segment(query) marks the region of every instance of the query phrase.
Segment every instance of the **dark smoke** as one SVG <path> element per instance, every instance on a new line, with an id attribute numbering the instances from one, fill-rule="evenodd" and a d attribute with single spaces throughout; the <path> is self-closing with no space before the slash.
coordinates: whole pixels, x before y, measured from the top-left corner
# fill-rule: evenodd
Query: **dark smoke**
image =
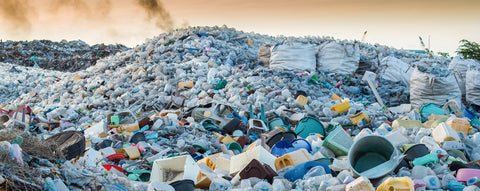
<path id="1" fill-rule="evenodd" d="M 13 29 L 26 32 L 30 32 L 31 28 L 31 23 L 29 19 L 30 13 L 35 13 L 35 11 L 29 3 L 29 0 L 3 0 L 0 4 L 0 13 L 1 19 L 5 19 L 13 28 Z"/>
<path id="2" fill-rule="evenodd" d="M 138 4 L 143 8 L 146 10 L 148 17 L 149 20 L 154 20 L 155 23 L 157 27 L 166 31 L 172 31 L 174 27 L 174 23 L 172 18 L 171 18 L 170 14 L 165 8 L 160 0 L 138 0 Z"/>
<path id="3" fill-rule="evenodd" d="M 108 17 L 110 13 L 111 9 L 111 4 L 110 0 L 97 0 L 93 1 L 77 0 L 51 0 L 49 6 L 50 11 L 54 13 L 61 9 L 71 9 L 76 15 L 81 16 L 88 19 L 95 19 Z"/>

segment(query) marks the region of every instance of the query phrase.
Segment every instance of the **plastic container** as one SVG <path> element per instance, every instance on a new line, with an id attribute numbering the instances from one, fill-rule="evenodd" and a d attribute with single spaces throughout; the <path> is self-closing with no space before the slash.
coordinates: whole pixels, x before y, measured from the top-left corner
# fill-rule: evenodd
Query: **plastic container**
<path id="1" fill-rule="evenodd" d="M 446 123 L 442 122 L 432 131 L 432 136 L 435 141 L 439 144 L 443 142 L 444 141 L 458 141 L 460 142 L 461 140 L 457 132 L 453 129 L 449 127 Z"/>
<path id="2" fill-rule="evenodd" d="M 365 191 L 375 191 L 375 190 L 369 179 L 365 177 L 362 176 L 358 178 L 351 182 L 346 185 L 345 191 L 360 191 L 358 190 Z"/>
<path id="3" fill-rule="evenodd" d="M 475 177 L 480 177 L 480 169 L 462 168 L 457 170 L 457 174 L 456 177 L 457 181 L 464 182 L 465 182 L 469 179 Z"/>
<path id="4" fill-rule="evenodd" d="M 281 169 L 287 166 L 293 166 L 312 160 L 308 151 L 304 149 L 300 149 L 292 152 L 290 152 L 280 157 L 275 160 L 275 165 L 276 169 Z"/>
<path id="5" fill-rule="evenodd" d="M 408 162 L 412 161 L 416 158 L 422 157 L 430 153 L 427 147 L 423 144 L 417 144 L 410 147 L 404 152 L 405 156 L 404 159 Z"/>
<path id="6" fill-rule="evenodd" d="M 311 117 L 307 116 L 307 117 L 302 118 L 298 124 L 295 128 L 294 131 L 297 135 L 298 136 L 304 138 L 308 137 L 310 134 L 314 134 L 317 133 L 323 135 L 321 136 L 325 136 L 325 129 L 323 125 L 318 119 Z"/>
<path id="7" fill-rule="evenodd" d="M 126 153 L 130 160 L 134 160 L 140 158 L 140 152 L 138 148 L 134 146 L 132 146 L 124 148 L 125 153 Z"/>
<path id="8" fill-rule="evenodd" d="M 420 128 L 424 127 L 420 120 L 405 120 L 397 119 L 392 122 L 392 128 L 404 127 L 407 128 Z"/>
<path id="9" fill-rule="evenodd" d="M 320 162 L 314 161 L 307 161 L 309 162 L 302 163 L 297 165 L 292 168 L 291 168 L 285 172 L 284 177 L 291 182 L 294 182 L 295 180 L 302 179 L 307 172 L 314 167 L 318 166 L 322 166 L 324 169 L 325 173 L 330 174 L 331 174 L 331 171 L 328 165 L 324 164 Z"/>
<path id="10" fill-rule="evenodd" d="M 166 184 L 156 181 L 152 181 L 149 185 L 147 191 L 157 191 L 161 190 L 166 191 L 175 191 L 175 188 L 170 185 Z"/>
<path id="11" fill-rule="evenodd" d="M 389 140 L 382 136 L 374 135 L 368 135 L 357 140 L 350 148 L 348 152 L 348 163 L 354 174 L 368 178 L 373 179 L 382 177 L 387 174 L 393 171 L 397 166 L 402 161 L 403 157 L 393 144 Z"/>
<path id="12" fill-rule="evenodd" d="M 232 156 L 230 160 L 231 161 L 235 161 L 230 163 L 230 174 L 235 174 L 241 171 L 244 167 L 248 165 L 248 163 L 254 159 L 255 159 L 262 163 L 270 165 L 270 167 L 275 168 L 275 163 L 276 157 L 271 154 L 264 148 L 260 146 L 257 146 L 254 148 L 246 151 L 240 154 Z"/>
<path id="13" fill-rule="evenodd" d="M 469 121 L 465 119 L 455 118 L 456 119 L 447 120 L 447 125 L 453 129 L 458 132 L 462 132 L 466 135 L 468 135 L 470 130 L 472 129 L 472 128 Z"/>
<path id="14" fill-rule="evenodd" d="M 251 177 L 255 177 L 268 180 L 269 183 L 273 183 L 273 177 L 278 176 L 278 175 L 269 165 L 265 164 L 261 164 L 258 160 L 254 159 L 252 159 L 245 168 L 241 170 L 239 174 L 242 179 L 246 179 Z"/>
<path id="15" fill-rule="evenodd" d="M 274 155 L 278 156 L 282 156 L 286 154 L 300 149 L 304 149 L 308 151 L 309 152 L 313 151 L 312 150 L 310 143 L 307 140 L 303 139 L 295 139 L 291 141 L 287 140 L 284 140 L 280 141 L 274 145 L 271 149 L 271 153 Z"/>
<path id="16" fill-rule="evenodd" d="M 361 112 L 359 113 L 358 113 L 351 117 L 350 120 L 352 123 L 352 124 L 356 125 L 363 120 L 365 120 L 365 122 L 369 123 L 370 121 L 370 120 L 369 116 L 362 112 Z"/>
<path id="17" fill-rule="evenodd" d="M 341 103 L 333 106 L 330 108 L 331 110 L 337 112 L 339 114 L 346 112 L 350 107 L 350 105 L 348 101 L 345 101 Z"/>
<path id="18" fill-rule="evenodd" d="M 194 189 L 194 181 L 186 179 L 184 180 L 180 180 L 173 182 L 168 185 L 171 185 L 175 190 L 176 191 L 193 191 Z"/>
<path id="19" fill-rule="evenodd" d="M 196 185 L 197 177 L 200 169 L 194 160 L 190 155 L 184 155 L 182 156 L 173 157 L 169 158 L 161 159 L 154 161 L 152 168 L 151 174 L 150 181 L 167 182 L 182 180 L 186 179 L 193 180 Z"/>
<path id="20" fill-rule="evenodd" d="M 341 127 L 337 127 L 324 139 L 323 146 L 328 148 L 333 151 L 336 156 L 343 156 L 347 155 L 349 150 L 353 143 L 351 136 L 346 133 Z"/>
<path id="21" fill-rule="evenodd" d="M 381 191 L 385 190 L 386 191 L 411 191 L 415 190 L 414 188 L 414 184 L 413 180 L 409 177 L 390 177 L 387 179 L 381 184 L 377 187 L 377 190 Z"/>

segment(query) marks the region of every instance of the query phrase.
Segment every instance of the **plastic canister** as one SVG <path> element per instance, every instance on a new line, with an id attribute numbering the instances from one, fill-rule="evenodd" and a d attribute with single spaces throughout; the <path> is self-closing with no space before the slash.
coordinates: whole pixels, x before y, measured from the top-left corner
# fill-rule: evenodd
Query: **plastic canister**
<path id="1" fill-rule="evenodd" d="M 470 123 L 468 120 L 459 118 L 454 118 L 456 119 L 447 120 L 447 125 L 453 129 L 458 132 L 462 132 L 466 135 L 468 135 L 471 128 Z"/>
<path id="2" fill-rule="evenodd" d="M 443 142 L 444 141 L 459 141 L 461 140 L 457 132 L 453 129 L 449 127 L 446 123 L 442 122 L 432 131 L 432 136 L 437 143 L 439 144 Z"/>
<path id="3" fill-rule="evenodd" d="M 365 177 L 362 176 L 358 178 L 351 182 L 346 185 L 345 191 L 356 191 L 360 190 L 365 191 L 373 191 L 375 190 L 369 179 Z"/>
<path id="4" fill-rule="evenodd" d="M 276 169 L 281 169 L 287 166 L 294 166 L 311 160 L 310 157 L 310 155 L 308 151 L 304 149 L 300 149 L 286 154 L 280 157 L 275 160 L 275 165 Z"/>
<path id="5" fill-rule="evenodd" d="M 441 184 L 439 178 L 435 175 L 429 175 L 423 178 L 423 179 L 426 184 L 427 189 L 432 190 L 436 189 L 440 189 L 441 188 Z"/>
<path id="6" fill-rule="evenodd" d="M 400 164 L 403 159 L 404 155 L 400 155 L 400 152 L 396 148 L 389 140 L 382 136 L 376 135 L 368 135 L 361 138 L 355 142 L 353 144 L 348 152 L 348 162 L 354 174 L 368 178 L 372 178 L 373 179 L 381 177 L 391 172 Z"/>
<path id="7" fill-rule="evenodd" d="M 344 156 L 348 154 L 348 150 L 349 150 L 353 143 L 351 136 L 346 133 L 341 127 L 336 127 L 325 139 L 322 145 L 328 148 L 333 151 L 336 156 Z"/>
<path id="8" fill-rule="evenodd" d="M 394 190 L 399 191 L 404 190 L 413 191 L 414 189 L 414 184 L 413 180 L 409 177 L 390 177 L 384 181 L 381 185 L 377 187 L 377 191 L 388 191 L 388 190 L 392 191 Z"/>
<path id="9" fill-rule="evenodd" d="M 345 101 L 341 103 L 333 106 L 330 108 L 331 110 L 337 112 L 339 114 L 343 113 L 344 112 L 348 111 L 348 110 L 350 107 L 350 105 L 348 101 Z"/>
<path id="10" fill-rule="evenodd" d="M 350 119 L 352 123 L 353 124 L 357 125 L 360 121 L 365 120 L 367 123 L 371 121 L 370 120 L 369 116 L 362 112 L 360 112 L 356 114 L 350 118 Z"/>

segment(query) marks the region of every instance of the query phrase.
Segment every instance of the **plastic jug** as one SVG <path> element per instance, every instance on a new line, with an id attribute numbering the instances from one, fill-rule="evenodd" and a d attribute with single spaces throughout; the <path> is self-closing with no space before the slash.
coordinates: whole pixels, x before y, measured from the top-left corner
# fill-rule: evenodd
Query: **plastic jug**
<path id="1" fill-rule="evenodd" d="M 391 177 L 387 179 L 381 184 L 381 185 L 377 187 L 377 191 L 413 191 L 414 189 L 414 184 L 413 180 L 409 177 Z"/>

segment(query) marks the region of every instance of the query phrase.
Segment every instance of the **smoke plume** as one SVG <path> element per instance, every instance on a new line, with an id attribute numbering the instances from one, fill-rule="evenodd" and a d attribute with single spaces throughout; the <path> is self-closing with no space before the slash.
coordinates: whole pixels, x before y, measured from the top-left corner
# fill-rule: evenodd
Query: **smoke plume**
<path id="1" fill-rule="evenodd" d="M 171 18 L 170 14 L 165 8 L 160 0 L 138 0 L 138 4 L 147 12 L 147 15 L 149 20 L 153 20 L 155 22 L 156 26 L 163 30 L 167 31 L 171 31 L 174 27 L 174 23 L 172 18 Z"/>
<path id="2" fill-rule="evenodd" d="M 31 28 L 31 23 L 29 19 L 29 18 L 33 12 L 34 15 L 35 11 L 29 3 L 29 0 L 3 0 L 0 4 L 0 17 L 4 19 L 15 31 L 30 32 Z"/>

